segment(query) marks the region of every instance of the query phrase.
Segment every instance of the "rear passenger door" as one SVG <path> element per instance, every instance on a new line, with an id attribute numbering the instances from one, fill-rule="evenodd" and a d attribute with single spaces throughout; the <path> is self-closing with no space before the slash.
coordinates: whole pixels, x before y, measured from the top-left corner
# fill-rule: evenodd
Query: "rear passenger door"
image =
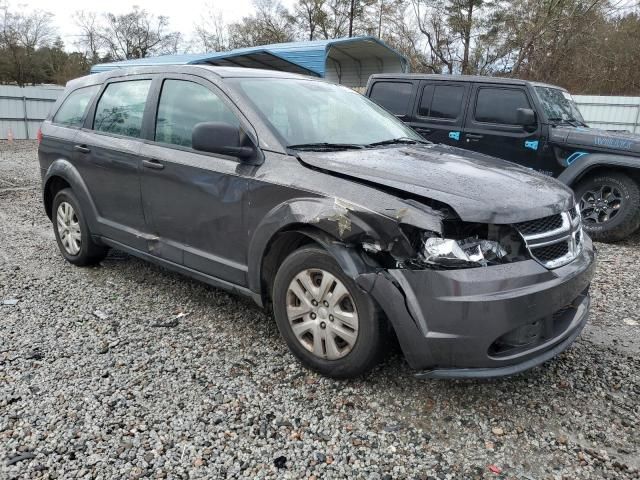
<path id="1" fill-rule="evenodd" d="M 77 166 L 90 191 L 99 216 L 100 233 L 112 239 L 138 249 L 145 244 L 143 237 L 147 229 L 142 209 L 139 172 L 140 162 L 138 155 L 142 145 L 141 141 L 143 122 L 147 106 L 147 99 L 152 80 L 149 76 L 126 76 L 112 79 L 104 85 L 85 121 L 85 127 L 78 132 L 74 142 L 77 155 Z"/>
<path id="2" fill-rule="evenodd" d="M 525 127 L 517 124 L 517 108 L 524 108 L 533 109 L 533 103 L 525 86 L 505 86 L 493 84 L 475 84 L 473 88 L 472 97 L 465 125 L 464 138 L 464 146 L 469 149 L 515 162 L 534 169 L 539 167 L 539 153 L 542 149 L 541 140 L 541 126 L 539 120 L 535 126 Z"/>
<path id="3" fill-rule="evenodd" d="M 437 81 L 421 81 L 419 88 L 415 108 L 408 123 L 412 128 L 426 139 L 436 143 L 442 143 L 456 146 L 460 145 L 462 138 L 462 129 L 466 107 L 470 90 L 469 83 Z"/>
<path id="4" fill-rule="evenodd" d="M 239 113 L 222 91 L 209 81 L 195 76 L 180 74 L 163 75 L 154 86 L 153 113 L 150 117 L 147 141 L 142 150 L 142 195 L 146 219 L 153 235 L 147 248 L 152 254 L 169 261 L 235 284 L 246 285 L 246 271 L 247 231 L 244 225 L 245 200 L 249 180 L 244 173 L 251 168 L 234 157 L 197 151 L 192 148 L 192 131 L 195 125 L 202 122 L 223 122 L 239 126 Z"/>

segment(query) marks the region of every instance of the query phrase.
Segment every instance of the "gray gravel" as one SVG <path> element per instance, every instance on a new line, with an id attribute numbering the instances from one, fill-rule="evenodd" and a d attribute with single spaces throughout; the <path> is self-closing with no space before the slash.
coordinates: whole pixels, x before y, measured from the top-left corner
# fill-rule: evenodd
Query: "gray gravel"
<path id="1" fill-rule="evenodd" d="M 0 144 L 0 478 L 351 478 L 378 479 L 521 478 L 526 479 L 639 478 L 640 318 L 640 235 L 618 245 L 600 245 L 599 267 L 593 287 L 594 307 L 590 323 L 575 345 L 556 360 L 518 377 L 493 381 L 418 381 L 397 352 L 367 378 L 355 381 L 333 381 L 303 370 L 288 352 L 270 316 L 241 299 L 168 272 L 115 251 L 97 268 L 78 268 L 63 262 L 40 202 L 39 177 L 34 143 Z"/>

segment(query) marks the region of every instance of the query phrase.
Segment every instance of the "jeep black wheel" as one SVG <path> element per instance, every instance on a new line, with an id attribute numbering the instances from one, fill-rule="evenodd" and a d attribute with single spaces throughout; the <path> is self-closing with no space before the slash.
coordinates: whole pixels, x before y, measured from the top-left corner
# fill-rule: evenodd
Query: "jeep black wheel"
<path id="1" fill-rule="evenodd" d="M 81 266 L 96 264 L 106 256 L 108 249 L 94 242 L 77 198 L 71 189 L 67 188 L 58 192 L 54 198 L 52 209 L 52 217 L 54 232 L 59 249 L 66 260 L 73 264 Z"/>
<path id="2" fill-rule="evenodd" d="M 579 203 L 584 227 L 594 240 L 605 242 L 614 242 L 624 239 L 637 230 L 640 225 L 640 189 L 637 183 L 625 174 L 618 172 L 610 172 L 589 177 L 578 184 L 575 190 L 577 199 Z"/>
<path id="3" fill-rule="evenodd" d="M 286 258 L 277 272 L 273 287 L 273 308 L 278 328 L 290 349 L 306 366 L 324 375 L 336 378 L 349 378 L 363 374 L 377 364 L 383 351 L 384 335 L 384 324 L 372 299 L 347 276 L 329 253 L 317 247 L 308 247 L 296 251 Z"/>

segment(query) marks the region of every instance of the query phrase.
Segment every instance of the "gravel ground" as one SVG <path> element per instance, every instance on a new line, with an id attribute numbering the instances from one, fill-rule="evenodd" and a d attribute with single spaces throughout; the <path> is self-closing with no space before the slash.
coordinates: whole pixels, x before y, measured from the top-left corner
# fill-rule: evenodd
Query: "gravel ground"
<path id="1" fill-rule="evenodd" d="M 333 381 L 303 370 L 288 352 L 270 316 L 241 299 L 114 251 L 96 268 L 78 268 L 66 263 L 58 252 L 50 224 L 41 207 L 35 144 L 19 141 L 12 146 L 0 142 L 0 478 L 337 478 L 394 479 L 507 478 L 512 479 L 639 478 L 640 318 L 640 235 L 618 245 L 601 245 L 590 325 L 572 348 L 544 366 L 513 378 L 491 381 L 453 381 L 417 380 L 397 352 L 364 380 Z"/>

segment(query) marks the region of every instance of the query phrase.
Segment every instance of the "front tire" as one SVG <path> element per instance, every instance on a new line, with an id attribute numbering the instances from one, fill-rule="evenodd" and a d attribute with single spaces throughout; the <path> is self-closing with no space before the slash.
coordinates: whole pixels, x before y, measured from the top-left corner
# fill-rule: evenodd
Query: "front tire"
<path id="1" fill-rule="evenodd" d="M 594 240 L 602 242 L 615 242 L 625 239 L 640 227 L 640 189 L 638 185 L 633 179 L 621 172 L 604 172 L 588 178 L 580 182 L 575 189 L 577 201 L 579 202 L 584 228 Z"/>
<path id="2" fill-rule="evenodd" d="M 80 266 L 94 265 L 104 259 L 108 251 L 106 247 L 96 244 L 93 240 L 83 212 L 75 195 L 69 187 L 58 192 L 54 198 L 52 209 L 52 217 L 54 232 L 59 249 L 66 260 L 71 263 Z"/>
<path id="3" fill-rule="evenodd" d="M 329 377 L 338 378 L 351 378 L 364 374 L 378 363 L 383 352 L 384 330 L 378 309 L 371 298 L 357 286 L 353 280 L 347 276 L 329 253 L 319 247 L 307 247 L 294 252 L 284 260 L 275 277 L 272 294 L 274 314 L 279 331 L 294 355 L 307 367 Z"/>

